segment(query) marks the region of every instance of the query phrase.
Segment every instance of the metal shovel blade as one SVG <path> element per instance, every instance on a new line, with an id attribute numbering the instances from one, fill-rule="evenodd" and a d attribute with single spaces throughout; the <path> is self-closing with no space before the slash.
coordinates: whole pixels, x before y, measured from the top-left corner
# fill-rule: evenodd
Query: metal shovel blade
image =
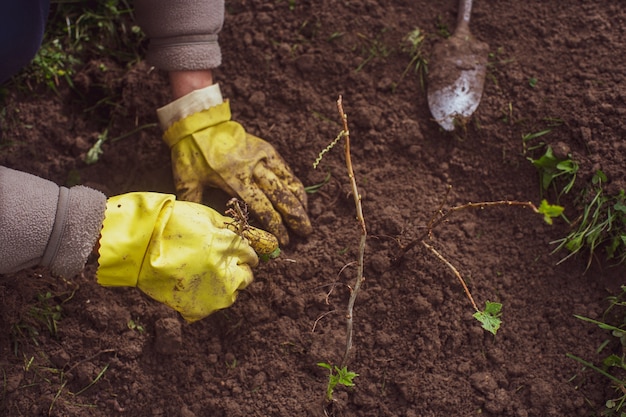
<path id="1" fill-rule="evenodd" d="M 486 43 L 479 41 L 472 36 L 469 29 L 469 22 L 472 4 L 472 0 L 461 0 L 459 4 L 459 12 L 458 23 L 453 35 L 434 46 L 429 66 L 428 89 L 428 104 L 432 115 L 439 125 L 447 131 L 453 131 L 455 127 L 455 119 L 464 122 L 473 114 L 480 102 L 484 86 L 489 47 Z"/>

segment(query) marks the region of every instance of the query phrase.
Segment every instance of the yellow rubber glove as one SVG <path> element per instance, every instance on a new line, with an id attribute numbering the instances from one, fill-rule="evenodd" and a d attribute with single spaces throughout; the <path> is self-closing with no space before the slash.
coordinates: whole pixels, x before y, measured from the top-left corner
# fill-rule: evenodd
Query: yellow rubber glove
<path id="1" fill-rule="evenodd" d="M 245 201 L 253 215 L 261 221 L 262 227 L 277 236 L 282 246 L 288 244 L 289 236 L 285 224 L 296 233 L 303 236 L 310 234 L 312 229 L 306 210 L 307 200 L 303 185 L 295 176 L 274 148 L 267 142 L 257 137 L 246 133 L 243 127 L 238 123 L 231 121 L 231 113 L 228 101 L 190 115 L 172 124 L 164 133 L 164 139 L 171 149 L 175 184 L 180 199 L 195 202 L 202 202 L 203 186 L 210 186 L 222 189 L 232 196 L 237 196 Z"/>
<path id="2" fill-rule="evenodd" d="M 253 279 L 251 268 L 258 264 L 258 257 L 245 239 L 236 234 L 227 227 L 233 220 L 203 205 L 175 200 L 173 195 L 154 193 L 129 193 L 108 199 L 101 235 L 99 253 L 98 284 L 105 286 L 135 286 L 151 297 L 177 310 L 189 323 L 201 319 L 220 309 L 228 307 L 235 301 L 238 290 L 245 288 Z"/>

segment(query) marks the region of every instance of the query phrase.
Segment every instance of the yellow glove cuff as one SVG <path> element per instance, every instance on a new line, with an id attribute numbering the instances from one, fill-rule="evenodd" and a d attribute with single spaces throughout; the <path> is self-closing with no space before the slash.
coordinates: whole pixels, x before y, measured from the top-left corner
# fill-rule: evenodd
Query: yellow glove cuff
<path id="1" fill-rule="evenodd" d="M 224 103 L 214 106 L 202 111 L 195 113 L 180 120 L 171 125 L 165 132 L 163 138 L 170 148 L 174 147 L 177 143 L 186 137 L 206 128 L 217 125 L 224 122 L 230 121 L 231 117 L 229 102 L 226 100 Z"/>
<path id="2" fill-rule="evenodd" d="M 132 193 L 108 198 L 101 236 L 99 254 L 99 266 L 96 279 L 101 286 L 136 286 L 147 249 L 157 222 L 160 215 L 167 215 L 172 209 L 175 199 L 175 195 L 152 193 Z"/>

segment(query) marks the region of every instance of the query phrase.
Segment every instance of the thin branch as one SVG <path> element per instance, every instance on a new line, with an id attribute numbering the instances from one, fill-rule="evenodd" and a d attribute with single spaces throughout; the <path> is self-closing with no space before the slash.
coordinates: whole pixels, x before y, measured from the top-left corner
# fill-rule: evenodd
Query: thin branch
<path id="1" fill-rule="evenodd" d="M 328 306 L 330 303 L 330 296 L 337 285 L 338 281 L 338 279 L 331 286 L 330 290 L 327 293 L 325 301 Z M 346 269 L 350 266 L 354 264 L 356 262 L 351 262 L 349 263 L 344 265 L 341 269 L 337 275 L 337 277 L 339 277 L 343 272 Z M 353 290 L 352 289 L 349 285 L 345 284 L 341 284 L 346 286 L 351 291 Z"/>
<path id="2" fill-rule="evenodd" d="M 422 240 L 422 244 L 428 249 L 441 261 L 452 270 L 454 274 L 460 282 L 463 287 L 465 292 L 473 307 L 476 311 L 480 311 L 472 296 L 470 291 L 461 275 L 457 269 L 442 255 L 432 246 L 423 241 Z"/>
<path id="3" fill-rule="evenodd" d="M 408 243 L 400 252 L 394 260 L 396 264 L 400 262 L 406 254 L 418 244 L 431 235 L 433 229 L 440 225 L 442 223 L 455 212 L 468 209 L 481 209 L 498 206 L 518 206 L 530 208 L 532 210 L 536 213 L 540 213 L 537 208 L 532 202 L 502 200 L 500 201 L 473 203 L 470 202 L 462 205 L 453 207 L 444 212 L 440 209 L 435 212 L 441 214 L 439 217 L 433 216 L 429 222 L 427 229 L 423 234 L 416 239 Z"/>
<path id="4" fill-rule="evenodd" d="M 319 316 L 318 317 L 315 321 L 311 330 L 311 333 L 314 333 L 318 323 L 321 319 L 330 314 L 333 313 L 337 312 L 337 310 L 332 310 L 324 313 Z"/>

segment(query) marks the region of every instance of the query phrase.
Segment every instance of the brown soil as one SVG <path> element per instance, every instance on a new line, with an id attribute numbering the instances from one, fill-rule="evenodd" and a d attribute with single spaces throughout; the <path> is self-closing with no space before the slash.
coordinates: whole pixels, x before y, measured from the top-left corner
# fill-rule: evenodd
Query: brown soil
<path id="1" fill-rule="evenodd" d="M 318 184 L 330 172 L 331 182 L 309 198 L 314 235 L 292 241 L 279 258 L 256 269 L 255 280 L 232 307 L 191 325 L 135 289 L 105 289 L 94 283 L 96 260 L 92 258 L 80 276 L 62 281 L 37 268 L 0 278 L 0 411 L 7 416 L 322 416 L 327 373 L 317 362 L 339 363 L 345 347 L 345 309 L 349 285 L 353 285 L 359 234 L 341 147 L 334 148 L 315 171 L 311 163 L 341 129 L 335 101 L 342 94 L 351 132 L 353 161 L 369 230 L 365 259 L 365 280 L 354 310 L 354 348 L 349 368 L 359 374 L 354 389 L 338 388 L 331 412 L 338 416 L 597 416 L 613 392 L 607 380 L 565 356 L 569 352 L 595 362 L 601 357 L 594 351 L 607 336 L 602 331 L 575 318 L 574 313 L 598 319 L 606 306 L 604 300 L 622 280 L 623 267 L 610 267 L 600 254 L 587 272 L 585 255 L 557 264 L 565 253 L 553 254 L 550 242 L 565 235 L 568 226 L 561 220 L 549 226 L 527 208 L 507 207 L 462 211 L 434 230 L 430 243 L 460 271 L 481 307 L 487 299 L 503 303 L 503 326 L 495 337 L 481 329 L 462 287 L 449 268 L 418 244 L 398 266 L 390 262 L 402 247 L 421 235 L 451 186 L 447 207 L 470 202 L 505 200 L 540 201 L 537 172 L 524 156 L 521 136 L 556 125 L 542 140 L 580 162 L 579 188 L 599 167 L 608 175 L 615 190 L 624 188 L 625 43 L 626 13 L 618 3 L 607 1 L 475 1 L 471 33 L 491 46 L 490 64 L 482 102 L 466 129 L 447 135 L 431 120 L 424 92 L 415 73 L 401 77 L 411 58 L 401 48 L 405 36 L 417 26 L 429 34 L 423 47 L 426 56 L 438 40 L 437 25 L 455 26 L 456 1 L 360 0 L 290 1 L 230 0 L 221 42 L 225 61 L 217 73 L 224 95 L 231 100 L 235 120 L 274 144 L 306 185 Z M 106 143 L 100 162 L 87 166 L 82 157 L 102 130 L 103 117 L 112 121 L 109 137 L 114 138 L 155 120 L 155 109 L 169 101 L 165 78 L 142 62 L 124 68 L 104 56 L 86 65 L 75 78 L 77 89 L 95 106 L 103 97 L 113 97 L 124 105 L 86 111 L 85 99 L 61 84 L 58 95 L 44 89 L 36 93 L 10 88 L 4 107 L 0 163 L 65 184 L 81 182 L 113 195 L 133 190 L 173 192 L 169 155 L 157 128 L 148 128 L 119 141 Z M 41 322 L 61 308 L 56 332 Z M 214 208 L 224 211 L 223 196 L 216 195 Z M 574 205 L 564 199 L 570 215 L 575 215 Z M 144 330 L 128 327 L 131 320 Z"/>

